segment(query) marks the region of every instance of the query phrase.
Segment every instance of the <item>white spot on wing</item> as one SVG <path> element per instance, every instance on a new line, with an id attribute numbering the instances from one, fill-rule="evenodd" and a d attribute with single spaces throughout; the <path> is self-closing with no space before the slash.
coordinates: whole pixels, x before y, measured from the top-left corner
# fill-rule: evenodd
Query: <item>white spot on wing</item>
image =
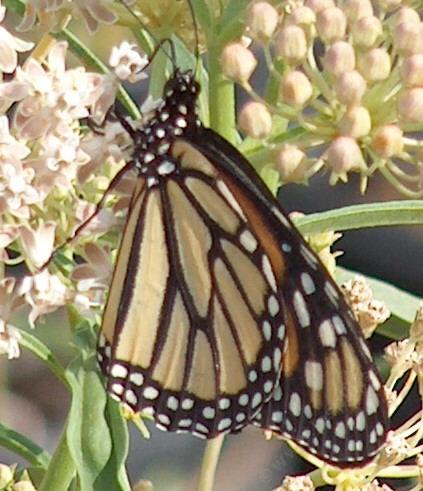
<path id="1" fill-rule="evenodd" d="M 304 271 L 301 275 L 301 282 L 304 292 L 308 295 L 313 294 L 316 290 L 316 288 L 313 280 L 309 273 L 305 272 Z"/>
<path id="2" fill-rule="evenodd" d="M 334 329 L 330 320 L 328 319 L 320 323 L 319 330 L 319 337 L 321 342 L 324 347 L 334 348 L 336 345 L 336 337 Z"/>
<path id="3" fill-rule="evenodd" d="M 274 214 L 279 220 L 286 228 L 291 229 L 292 227 L 290 222 L 276 206 L 272 206 L 272 211 Z"/>
<path id="4" fill-rule="evenodd" d="M 273 291 L 277 291 L 276 281 L 270 262 L 267 256 L 263 254 L 262 259 L 262 269 L 265 276 L 267 280 Z"/>
<path id="5" fill-rule="evenodd" d="M 299 290 L 296 290 L 293 296 L 293 303 L 295 312 L 298 320 L 300 324 L 303 328 L 310 326 L 310 315 L 305 301 L 303 296 Z"/>
<path id="6" fill-rule="evenodd" d="M 217 180 L 217 187 L 228 203 L 229 203 L 233 210 L 235 210 L 238 214 L 240 216 L 246 221 L 245 215 L 244 214 L 241 208 L 231 192 L 225 183 L 221 180 Z"/>
<path id="7" fill-rule="evenodd" d="M 307 361 L 305 364 L 305 378 L 307 386 L 312 390 L 321 391 L 323 387 L 323 371 L 321 363 L 314 361 Z"/>
<path id="8" fill-rule="evenodd" d="M 291 395 L 289 403 L 289 408 L 292 414 L 297 417 L 301 414 L 301 399 L 298 393 L 295 392 L 291 394 Z"/>
<path id="9" fill-rule="evenodd" d="M 248 230 L 244 230 L 240 235 L 240 242 L 245 249 L 249 252 L 251 253 L 255 251 L 257 247 L 257 241 L 250 231 Z"/>

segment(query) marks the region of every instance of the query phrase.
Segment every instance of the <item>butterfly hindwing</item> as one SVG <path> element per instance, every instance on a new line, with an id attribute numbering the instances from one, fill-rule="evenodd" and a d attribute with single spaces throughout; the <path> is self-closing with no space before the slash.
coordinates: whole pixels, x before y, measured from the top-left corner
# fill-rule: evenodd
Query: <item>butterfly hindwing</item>
<path id="1" fill-rule="evenodd" d="M 283 307 L 286 334 L 285 339 L 281 378 L 272 398 L 255 417 L 254 424 L 292 439 L 323 459 L 343 465 L 360 464 L 374 456 L 383 444 L 388 426 L 387 409 L 384 390 L 359 326 L 338 287 L 314 252 L 309 247 L 244 158 L 224 140 L 212 130 L 208 130 L 207 148 L 199 145 L 203 153 L 216 162 L 222 154 L 221 170 L 229 185 L 239 190 L 235 194 L 239 202 L 243 202 L 244 196 L 254 197 L 262 217 L 249 216 L 252 226 L 262 222 L 262 232 L 256 232 L 261 237 L 265 234 L 278 244 L 280 254 L 269 257 L 279 257 L 280 275 L 272 266 L 278 280 L 278 290 L 282 297 L 279 302 Z"/>

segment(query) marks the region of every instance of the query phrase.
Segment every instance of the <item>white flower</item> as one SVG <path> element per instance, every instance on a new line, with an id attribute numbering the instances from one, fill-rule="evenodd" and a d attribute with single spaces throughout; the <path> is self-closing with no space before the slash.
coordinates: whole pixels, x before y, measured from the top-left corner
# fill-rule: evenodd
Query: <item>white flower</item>
<path id="1" fill-rule="evenodd" d="M 136 49 L 136 45 L 123 40 L 119 47 L 114 46 L 109 59 L 109 63 L 114 69 L 116 76 L 121 80 L 127 80 L 132 83 L 134 83 L 147 77 L 146 73 L 143 71 L 148 64 L 148 57 L 145 55 L 140 55 Z"/>

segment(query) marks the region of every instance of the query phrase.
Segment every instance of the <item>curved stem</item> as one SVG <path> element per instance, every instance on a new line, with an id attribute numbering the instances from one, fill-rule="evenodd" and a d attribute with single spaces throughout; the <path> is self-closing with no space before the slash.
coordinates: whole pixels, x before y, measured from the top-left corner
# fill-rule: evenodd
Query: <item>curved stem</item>
<path id="1" fill-rule="evenodd" d="M 213 489 L 214 482 L 217 465 L 220 453 L 223 443 L 224 439 L 224 435 L 219 435 L 219 436 L 207 442 L 202 462 L 198 484 L 197 491 L 212 491 Z"/>

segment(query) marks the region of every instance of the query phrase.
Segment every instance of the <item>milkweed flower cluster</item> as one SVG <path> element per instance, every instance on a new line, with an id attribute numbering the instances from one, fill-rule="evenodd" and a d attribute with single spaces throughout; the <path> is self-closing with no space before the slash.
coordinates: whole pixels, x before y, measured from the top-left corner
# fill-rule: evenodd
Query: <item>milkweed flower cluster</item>
<path id="1" fill-rule="evenodd" d="M 368 179 L 378 171 L 399 191 L 410 198 L 423 196 L 422 144 L 415 132 L 423 130 L 423 59 L 422 24 L 417 11 L 399 2 L 356 0 L 337 2 L 333 0 L 305 0 L 294 2 L 271 3 L 264 1 L 252 1 L 246 13 L 244 38 L 225 47 L 222 53 L 222 65 L 226 75 L 246 89 L 253 101 L 248 103 L 240 112 L 240 126 L 247 136 L 265 141 L 264 148 L 257 151 L 257 166 L 263 165 L 263 158 L 279 172 L 280 182 L 305 182 L 322 169 L 329 171 L 329 182 L 347 181 L 351 172 L 359 173 L 362 193 L 366 188 Z M 260 48 L 269 73 L 264 97 L 260 96 L 249 81 L 258 64 L 256 53 Z M 282 144 L 279 137 L 281 118 L 289 130 Z M 255 154 L 252 150 L 248 155 L 254 162 Z M 247 47 L 245 37 L 254 42 Z"/>

